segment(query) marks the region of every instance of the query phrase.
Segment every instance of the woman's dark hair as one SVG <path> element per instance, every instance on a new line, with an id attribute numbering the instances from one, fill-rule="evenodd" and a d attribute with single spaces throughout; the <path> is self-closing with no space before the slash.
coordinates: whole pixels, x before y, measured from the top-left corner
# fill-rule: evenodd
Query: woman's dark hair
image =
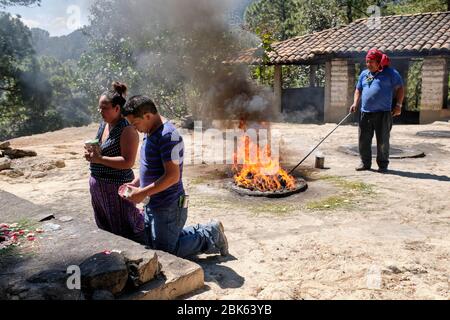
<path id="1" fill-rule="evenodd" d="M 122 109 L 122 115 L 124 116 L 133 115 L 131 116 L 142 118 L 145 113 L 149 113 L 156 114 L 158 113 L 156 106 L 152 100 L 146 96 L 138 95 L 130 98 Z"/>
<path id="2" fill-rule="evenodd" d="M 112 85 L 111 89 L 103 93 L 102 96 L 105 96 L 112 104 L 114 108 L 117 105 L 119 105 L 121 109 L 122 109 L 126 102 L 126 98 L 127 88 L 126 84 L 115 81 Z"/>

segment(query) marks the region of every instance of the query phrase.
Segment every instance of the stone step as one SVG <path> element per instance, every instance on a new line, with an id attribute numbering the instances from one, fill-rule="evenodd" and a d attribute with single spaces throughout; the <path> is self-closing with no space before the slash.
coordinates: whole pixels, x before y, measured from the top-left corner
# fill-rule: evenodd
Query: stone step
<path id="1" fill-rule="evenodd" d="M 193 262 L 179 258 L 161 251 L 157 251 L 158 259 L 162 266 L 161 274 L 155 279 L 140 287 L 135 291 L 121 295 L 116 299 L 125 300 L 172 300 L 201 288 L 204 286 L 204 273 L 202 268 L 197 264 Z"/>
<path id="2" fill-rule="evenodd" d="M 144 298 L 159 299 L 172 299 L 204 286 L 203 270 L 196 264 L 163 252 L 146 249 L 143 245 L 101 230 L 94 225 L 75 218 L 58 220 L 53 218 L 63 217 L 64 213 L 53 212 L 48 209 L 0 190 L 0 223 L 13 223 L 26 221 L 31 231 L 37 228 L 45 230 L 42 234 L 36 235 L 36 240 L 32 242 L 24 241 L 24 248 L 15 247 L 13 253 L 0 257 L 0 298 L 7 299 L 71 299 L 104 297 L 113 297 L 108 292 L 123 299 L 126 292 L 132 300 L 141 293 L 146 284 L 150 289 Z M 79 269 L 81 277 L 81 290 L 68 290 L 66 281 L 69 276 L 66 271 L 71 266 Z"/>

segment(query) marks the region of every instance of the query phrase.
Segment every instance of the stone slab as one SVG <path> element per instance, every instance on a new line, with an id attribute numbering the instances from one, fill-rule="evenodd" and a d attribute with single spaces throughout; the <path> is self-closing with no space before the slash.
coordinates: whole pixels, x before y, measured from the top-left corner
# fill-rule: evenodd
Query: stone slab
<path id="1" fill-rule="evenodd" d="M 188 293 L 204 285 L 203 272 L 200 266 L 192 262 L 165 253 L 147 249 L 143 245 L 98 229 L 97 226 L 75 219 L 62 223 L 55 219 L 64 216 L 64 212 L 60 213 L 52 211 L 45 207 L 30 202 L 5 191 L 0 190 L 0 222 L 9 224 L 24 221 L 32 225 L 32 231 L 36 228 L 42 229 L 44 225 L 52 223 L 60 228 L 48 228 L 46 232 L 36 235 L 36 240 L 32 243 L 27 243 L 26 248 L 17 250 L 27 250 L 17 254 L 1 257 L 0 266 L 0 299 L 8 299 L 7 292 L 13 292 L 13 298 L 28 299 L 44 299 L 48 298 L 57 299 L 57 294 L 61 294 L 61 299 L 77 299 L 81 297 L 80 293 L 72 292 L 61 292 L 61 286 L 55 287 L 50 296 L 39 294 L 41 287 L 47 283 L 30 283 L 25 279 L 40 279 L 39 275 L 46 271 L 51 275 L 60 275 L 70 266 L 79 266 L 89 258 L 97 254 L 119 253 L 124 256 L 126 264 L 134 263 L 136 280 L 135 285 L 141 285 L 145 283 L 152 287 L 152 295 L 146 295 L 154 299 L 167 299 Z M 161 269 L 168 280 L 161 282 L 161 277 L 156 278 Z M 134 291 L 133 286 L 127 286 L 125 290 Z M 105 290 L 100 285 L 99 290 Z"/>
<path id="2" fill-rule="evenodd" d="M 124 300 L 172 300 L 204 287 L 204 271 L 199 265 L 193 262 L 179 258 L 161 251 L 156 251 L 162 267 L 161 273 L 156 280 L 150 282 L 138 288 L 136 291 L 119 296 L 117 299 Z"/>
<path id="3" fill-rule="evenodd" d="M 418 136 L 424 137 L 439 138 L 450 138 L 450 130 L 427 130 L 425 131 L 421 131 L 416 134 Z"/>
<path id="4" fill-rule="evenodd" d="M 390 159 L 418 158 L 425 157 L 425 153 L 423 151 L 412 148 L 393 145 L 391 145 L 390 152 Z M 344 145 L 338 147 L 338 151 L 355 156 L 359 156 L 359 149 L 358 145 Z M 372 148 L 372 157 L 376 159 L 377 153 L 377 148 L 375 144 Z"/>

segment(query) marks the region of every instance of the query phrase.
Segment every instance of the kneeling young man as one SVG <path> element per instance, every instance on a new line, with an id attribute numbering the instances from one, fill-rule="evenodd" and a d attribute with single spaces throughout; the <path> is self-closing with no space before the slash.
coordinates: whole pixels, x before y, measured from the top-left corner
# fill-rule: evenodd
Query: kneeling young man
<path id="1" fill-rule="evenodd" d="M 162 117 L 151 99 L 145 96 L 133 96 L 126 104 L 122 110 L 129 123 L 140 132 L 145 134 L 140 155 L 140 176 L 127 185 L 132 191 L 127 195 L 127 199 L 135 203 L 143 202 L 148 196 L 150 200 L 145 206 L 145 237 L 148 245 L 153 249 L 165 251 L 180 257 L 187 257 L 202 253 L 219 253 L 223 255 L 228 255 L 228 245 L 222 223 L 214 220 L 205 225 L 200 225 L 184 227 L 187 217 L 188 210 L 182 180 L 184 144 L 182 138 L 173 124 Z"/>

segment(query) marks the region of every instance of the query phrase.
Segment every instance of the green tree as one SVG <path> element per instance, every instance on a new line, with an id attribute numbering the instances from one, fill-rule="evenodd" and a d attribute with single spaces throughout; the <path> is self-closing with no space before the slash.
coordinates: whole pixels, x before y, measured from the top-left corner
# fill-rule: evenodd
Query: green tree
<path id="1" fill-rule="evenodd" d="M 17 18 L 5 13 L 0 12 L 0 135 L 0 140 L 20 135 L 44 132 L 59 127 L 58 115 L 50 109 L 52 94 L 51 86 L 42 72 L 31 45 L 31 34 L 29 29 Z"/>
<path id="2" fill-rule="evenodd" d="M 182 55 L 174 44 L 179 40 L 167 30 L 161 29 L 156 22 L 146 21 L 145 17 L 146 13 L 141 10 L 141 6 L 133 2 L 113 0 L 112 1 L 96 0 L 91 7 L 91 27 L 86 30 L 90 48 L 80 59 L 79 66 L 81 72 L 80 83 L 83 90 L 87 93 L 92 109 L 96 109 L 98 96 L 110 87 L 111 81 L 118 80 L 126 83 L 131 90 L 130 94 L 145 93 L 154 97 L 160 107 L 164 108 L 165 114 L 172 117 L 179 117 L 186 113 L 186 104 L 180 97 L 184 95 L 182 86 L 184 78 L 177 69 L 176 63 Z"/>
<path id="3" fill-rule="evenodd" d="M 41 0 L 0 0 L 0 8 L 3 8 L 9 6 L 29 6 L 35 4 L 40 5 Z"/>
<path id="4" fill-rule="evenodd" d="M 69 62 L 63 63 L 52 57 L 48 57 L 44 56 L 39 59 L 39 63 L 45 76 L 48 80 L 52 90 L 51 108 L 58 114 L 61 119 L 61 126 L 63 127 L 82 126 L 91 123 L 91 112 L 88 107 L 87 97 L 81 92 L 77 82 L 77 75 L 73 68 Z"/>
<path id="5" fill-rule="evenodd" d="M 400 0 L 396 1 L 390 1 L 386 5 L 383 14 L 387 15 L 400 14 L 411 14 L 429 12 L 450 11 L 450 0 Z"/>
<path id="6" fill-rule="evenodd" d="M 162 113 L 170 117 L 181 117 L 195 108 L 204 110 L 212 105 L 219 109 L 216 103 L 224 103 L 227 98 L 213 102 L 209 100 L 218 98 L 220 94 L 210 94 L 214 91 L 231 92 L 226 87 L 230 85 L 231 79 L 230 74 L 236 72 L 247 77 L 246 73 L 238 71 L 236 66 L 227 66 L 223 62 L 239 49 L 239 42 L 233 41 L 235 36 L 222 22 L 224 17 L 219 14 L 225 11 L 217 8 L 222 2 L 197 0 L 188 2 L 155 0 L 150 3 L 144 0 L 129 1 L 111 0 L 96 0 L 91 7 L 91 26 L 88 31 L 91 50 L 83 56 L 80 62 L 83 88 L 89 93 L 90 104 L 94 105 L 100 93 L 109 87 L 112 80 L 121 80 L 128 84 L 130 89 L 130 95 L 144 93 L 153 97 L 161 109 Z M 199 98 L 200 93 L 204 94 L 203 99 Z M 149 10 L 141 10 L 145 5 Z M 234 80 L 232 85 L 237 86 Z"/>
<path id="7" fill-rule="evenodd" d="M 301 24 L 298 23 L 299 14 L 301 7 L 301 0 L 260 0 L 253 3 L 247 7 L 244 16 L 245 23 L 248 29 L 254 32 L 258 29 L 260 30 L 260 34 L 269 34 L 276 40 L 285 40 L 300 34 L 301 32 Z"/>

